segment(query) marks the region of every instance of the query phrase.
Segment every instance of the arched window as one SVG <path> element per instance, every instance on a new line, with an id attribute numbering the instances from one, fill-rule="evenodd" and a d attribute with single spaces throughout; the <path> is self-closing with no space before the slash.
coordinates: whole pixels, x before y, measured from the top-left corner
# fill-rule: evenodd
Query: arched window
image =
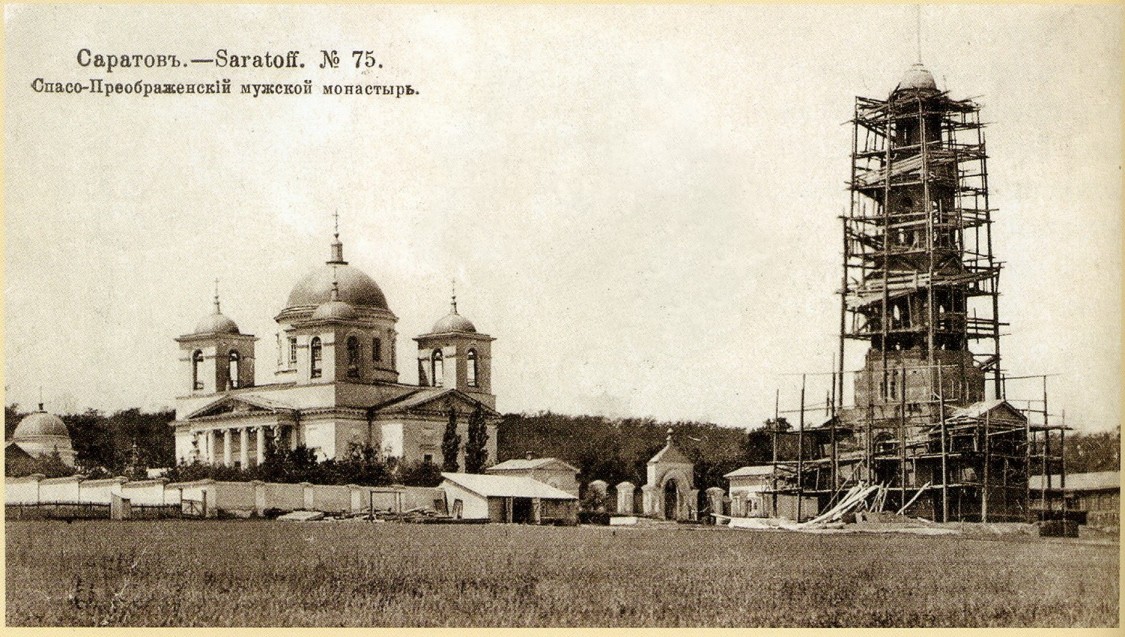
<path id="1" fill-rule="evenodd" d="M 437 387 L 442 386 L 443 374 L 443 356 L 441 350 L 435 350 L 432 355 L 431 360 L 431 372 L 432 386 Z"/>
<path id="2" fill-rule="evenodd" d="M 381 340 L 378 338 L 372 338 L 372 360 L 374 363 L 378 363 L 382 361 L 382 355 Z"/>
<path id="3" fill-rule="evenodd" d="M 312 378 L 320 378 L 322 372 L 321 368 L 322 350 L 321 341 L 318 337 L 314 337 L 310 344 L 311 367 L 310 376 Z"/>
<path id="4" fill-rule="evenodd" d="M 192 374 L 193 390 L 203 390 L 203 383 L 200 374 L 202 364 L 204 359 L 202 351 L 196 350 L 192 356 Z"/>
<path id="5" fill-rule="evenodd" d="M 357 378 L 360 376 L 360 344 L 358 338 L 354 336 L 349 336 L 346 343 L 347 355 L 347 373 L 348 377 Z"/>
<path id="6" fill-rule="evenodd" d="M 470 349 L 467 354 L 467 384 L 472 387 L 476 387 L 478 384 L 478 359 L 476 351 L 474 349 Z"/>
<path id="7" fill-rule="evenodd" d="M 229 354 L 228 361 L 229 381 L 232 388 L 239 388 L 240 370 L 240 356 L 238 352 L 232 349 Z"/>

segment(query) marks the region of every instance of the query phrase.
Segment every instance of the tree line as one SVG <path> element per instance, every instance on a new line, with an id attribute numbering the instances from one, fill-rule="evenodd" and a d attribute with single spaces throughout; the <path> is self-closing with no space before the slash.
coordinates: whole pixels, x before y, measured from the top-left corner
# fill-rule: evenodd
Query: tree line
<path id="1" fill-rule="evenodd" d="M 91 477 L 101 477 L 136 474 L 149 467 L 169 467 L 175 464 L 175 448 L 173 432 L 168 425 L 174 418 L 174 410 L 147 412 L 132 408 L 106 414 L 92 409 L 76 414 L 65 414 L 60 416 L 67 428 L 76 456 L 76 467 Z M 28 413 L 21 410 L 18 404 L 13 403 L 5 406 L 5 440 L 11 441 L 16 426 Z M 52 465 L 47 457 L 25 473 L 40 473 L 53 477 L 73 474 L 74 469 Z M 21 467 L 6 467 L 6 475 L 14 475 L 12 471 Z"/>
<path id="2" fill-rule="evenodd" d="M 494 461 L 487 454 L 488 432 L 479 406 L 468 418 L 468 431 L 463 442 L 458 431 L 456 412 L 449 412 L 443 439 L 441 463 L 404 464 L 396 460 L 384 460 L 375 448 L 354 445 L 340 458 L 318 462 L 311 451 L 300 446 L 295 450 L 267 450 L 267 463 L 246 470 L 197 464 L 176 466 L 174 435 L 168 424 L 175 418 L 172 410 L 146 412 L 133 408 L 105 414 L 95 410 L 60 416 L 70 432 L 78 470 L 90 477 L 116 476 L 143 477 L 147 468 L 171 468 L 170 479 L 260 479 L 269 481 L 380 485 L 395 482 L 429 487 L 439 482 L 441 471 L 462 471 L 457 452 L 464 442 L 466 472 L 480 472 Z M 504 415 L 497 430 L 497 462 L 526 456 L 527 451 L 541 457 L 556 457 L 578 468 L 581 483 L 601 479 L 613 485 L 626 480 L 640 486 L 646 482 L 646 462 L 663 447 L 670 427 L 677 447 L 695 464 L 695 488 L 728 487 L 723 475 L 743 466 L 769 464 L 773 455 L 773 428 L 784 433 L 793 429 L 783 416 L 746 429 L 722 427 L 711 423 L 691 421 L 664 422 L 645 418 L 614 418 L 541 412 Z M 1113 431 L 1092 433 L 1068 432 L 1064 450 L 1068 473 L 1119 470 L 1120 427 Z M 42 473 L 51 477 L 71 474 L 75 471 L 49 456 L 7 467 L 7 475 Z M 796 435 L 777 435 L 778 459 L 791 460 L 797 458 Z M 8 440 L 25 413 L 15 403 L 5 407 L 5 435 Z M 806 437 L 805 458 L 813 454 L 811 437 Z"/>
<path id="3" fill-rule="evenodd" d="M 307 482 L 315 484 L 338 485 L 385 486 L 393 484 L 432 487 L 441 483 L 441 467 L 431 462 L 406 463 L 394 458 L 385 458 L 372 446 L 352 443 L 341 457 L 318 460 L 314 451 L 301 444 L 292 449 L 274 446 L 272 439 L 266 438 L 263 464 L 244 467 L 205 464 L 197 462 L 174 465 L 162 476 L 173 482 L 183 482 L 208 478 L 223 481 L 243 481 L 256 480 L 279 483 L 294 483 Z"/>

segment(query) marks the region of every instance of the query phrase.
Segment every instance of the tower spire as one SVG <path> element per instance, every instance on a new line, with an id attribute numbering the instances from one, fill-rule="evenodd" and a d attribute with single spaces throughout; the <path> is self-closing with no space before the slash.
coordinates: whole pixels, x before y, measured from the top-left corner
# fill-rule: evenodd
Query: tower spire
<path id="1" fill-rule="evenodd" d="M 337 267 L 333 264 L 333 284 L 331 296 L 331 301 L 335 302 L 339 300 L 338 282 L 337 275 Z"/>
<path id="2" fill-rule="evenodd" d="M 457 307 L 456 294 L 455 279 L 452 279 L 451 282 L 452 291 L 451 302 L 452 313 L 457 315 Z"/>
<path id="3" fill-rule="evenodd" d="M 219 280 L 217 277 L 214 281 L 215 288 L 214 299 L 215 314 L 221 313 L 220 311 L 219 288 Z"/>
<path id="4" fill-rule="evenodd" d="M 44 407 L 43 392 L 41 384 L 39 387 L 39 396 L 38 411 L 45 412 Z"/>
<path id="5" fill-rule="evenodd" d="M 338 209 L 333 212 L 334 222 L 334 239 L 331 245 L 331 259 L 326 263 L 345 265 L 348 263 L 343 259 L 342 248 L 342 243 L 339 238 L 339 214 Z"/>
<path id="6" fill-rule="evenodd" d="M 916 6 L 916 36 L 917 58 L 917 63 L 922 64 L 921 34 L 921 3 Z"/>

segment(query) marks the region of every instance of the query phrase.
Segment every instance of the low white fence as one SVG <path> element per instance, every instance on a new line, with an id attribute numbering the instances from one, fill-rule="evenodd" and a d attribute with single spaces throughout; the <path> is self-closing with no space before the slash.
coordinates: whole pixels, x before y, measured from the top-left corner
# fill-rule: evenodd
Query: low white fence
<path id="1" fill-rule="evenodd" d="M 327 513 L 364 513 L 374 511 L 401 512 L 419 508 L 444 509 L 444 492 L 436 488 L 394 486 L 386 487 L 372 487 L 353 485 L 330 485 L 222 481 L 207 479 L 169 484 L 165 479 L 130 481 L 124 477 L 90 480 L 77 476 L 47 479 L 42 474 L 5 479 L 5 500 L 8 505 L 77 504 L 110 505 L 115 497 L 128 501 L 135 507 L 180 506 L 186 516 L 216 517 L 221 513 L 240 516 L 265 516 L 267 512 L 303 510 L 321 511 Z"/>

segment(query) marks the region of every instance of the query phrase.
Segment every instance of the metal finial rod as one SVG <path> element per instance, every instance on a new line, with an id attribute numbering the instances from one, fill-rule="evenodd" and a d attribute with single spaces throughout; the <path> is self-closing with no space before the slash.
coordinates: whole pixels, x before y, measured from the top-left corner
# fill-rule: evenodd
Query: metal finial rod
<path id="1" fill-rule="evenodd" d="M 338 240 L 339 234 L 339 218 L 338 209 L 336 209 L 333 214 L 334 218 L 334 235 Z"/>
<path id="2" fill-rule="evenodd" d="M 215 287 L 214 300 L 215 312 L 220 313 L 219 287 L 219 280 L 217 277 L 214 281 Z"/>
<path id="3" fill-rule="evenodd" d="M 43 390 L 41 384 L 39 387 L 39 411 L 41 412 L 45 411 L 44 408 Z"/>
<path id="4" fill-rule="evenodd" d="M 921 42 L 921 3 L 916 6 L 916 36 L 917 56 L 917 60 L 920 65 L 922 63 Z"/>
<path id="5" fill-rule="evenodd" d="M 457 307 L 456 294 L 455 279 L 451 279 L 451 287 L 452 289 L 451 302 L 452 311 L 455 315 L 457 312 Z"/>

